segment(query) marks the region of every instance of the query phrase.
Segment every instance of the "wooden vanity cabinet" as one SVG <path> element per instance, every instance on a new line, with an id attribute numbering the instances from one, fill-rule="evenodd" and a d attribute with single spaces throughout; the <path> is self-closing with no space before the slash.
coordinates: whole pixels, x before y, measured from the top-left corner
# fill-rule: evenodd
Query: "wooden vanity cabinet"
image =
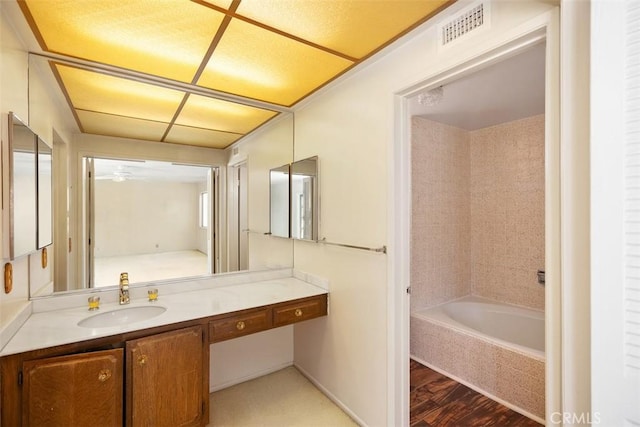
<path id="1" fill-rule="evenodd" d="M 210 321 L 209 324 L 210 340 L 213 343 L 239 337 L 269 329 L 271 326 L 271 307 L 265 307 L 257 310 L 250 310 L 237 313 Z"/>
<path id="2" fill-rule="evenodd" d="M 290 303 L 283 303 L 274 307 L 273 312 L 273 327 L 278 327 L 327 315 L 327 295 L 321 295 L 319 296 L 303 299 Z"/>
<path id="3" fill-rule="evenodd" d="M 328 294 L 314 296 L 266 306 L 255 309 L 240 311 L 217 317 L 209 322 L 209 335 L 211 343 L 227 340 L 262 331 L 295 323 L 327 315 L 328 307 Z"/>
<path id="4" fill-rule="evenodd" d="M 126 342 L 127 425 L 134 426 L 172 427 L 177 426 L 198 426 L 208 424 L 208 380 L 209 374 L 208 345 L 202 325 L 164 333 Z"/>
<path id="5" fill-rule="evenodd" d="M 0 357 L 0 426 L 100 426 L 205 426 L 209 420 L 209 359 L 210 343 L 222 341 L 327 315 L 327 293 L 254 308 L 168 325 L 85 341 Z"/>
<path id="6" fill-rule="evenodd" d="M 7 356 L 0 359 L 1 398 L 0 405 L 0 425 L 12 427 L 23 426 L 75 427 L 112 426 L 205 426 L 209 419 L 209 345 L 206 319 L 175 325 L 170 325 L 89 341 Z"/>
<path id="7" fill-rule="evenodd" d="M 85 426 L 96 425 L 98 420 L 101 425 L 117 427 L 122 424 L 123 414 L 123 349 L 111 350 L 25 361 L 23 365 L 22 426 Z"/>

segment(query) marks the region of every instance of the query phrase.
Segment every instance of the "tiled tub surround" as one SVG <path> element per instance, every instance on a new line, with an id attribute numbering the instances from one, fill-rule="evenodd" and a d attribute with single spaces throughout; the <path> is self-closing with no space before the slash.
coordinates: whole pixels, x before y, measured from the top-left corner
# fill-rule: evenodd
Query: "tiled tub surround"
<path id="1" fill-rule="evenodd" d="M 412 256 L 411 260 L 412 292 L 412 310 L 435 305 L 470 294 L 540 310 L 544 309 L 544 288 L 537 283 L 536 271 L 544 266 L 544 114 L 473 131 L 468 131 L 415 116 L 412 122 Z"/>
<path id="2" fill-rule="evenodd" d="M 544 424 L 545 398 L 545 365 L 543 353 L 491 337 L 457 322 L 447 315 L 447 306 L 456 302 L 412 312 L 410 327 L 410 354 L 413 359 L 442 373 Z M 465 297 L 463 303 L 477 301 L 481 304 L 487 302 L 475 297 Z M 518 307 L 506 306 L 505 310 L 510 311 Z M 539 328 L 545 327 L 541 319 Z M 525 311 L 524 316 L 530 315 Z"/>

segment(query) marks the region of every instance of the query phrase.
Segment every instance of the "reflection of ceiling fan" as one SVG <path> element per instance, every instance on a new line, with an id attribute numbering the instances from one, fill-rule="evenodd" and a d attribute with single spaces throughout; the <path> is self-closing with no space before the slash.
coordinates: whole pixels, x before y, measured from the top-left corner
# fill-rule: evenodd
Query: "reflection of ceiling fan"
<path id="1" fill-rule="evenodd" d="M 174 182 L 206 184 L 211 168 L 207 166 L 187 165 L 176 164 L 160 161 L 155 161 L 121 160 L 94 158 L 93 164 L 93 168 L 95 180 L 108 180 L 116 182 L 135 181 L 160 182 Z"/>
<path id="2" fill-rule="evenodd" d="M 142 172 L 144 172 L 144 168 L 136 168 L 139 169 L 135 174 L 129 170 L 133 167 L 129 165 L 117 165 L 117 167 L 110 170 L 106 170 L 96 171 L 95 178 L 97 180 L 110 180 L 116 182 L 121 182 L 133 180 L 145 180 L 146 178 Z"/>

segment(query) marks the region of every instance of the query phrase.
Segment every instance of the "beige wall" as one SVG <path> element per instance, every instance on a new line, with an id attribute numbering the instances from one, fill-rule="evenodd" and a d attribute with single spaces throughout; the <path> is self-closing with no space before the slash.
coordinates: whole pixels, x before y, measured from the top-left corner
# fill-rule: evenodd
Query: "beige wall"
<path id="1" fill-rule="evenodd" d="M 471 233 L 470 226 L 470 156 L 469 133 L 461 129 L 415 116 L 412 120 L 412 189 L 411 284 L 412 288 L 411 301 L 412 310 L 445 302 L 471 293 L 470 268 Z"/>
<path id="2" fill-rule="evenodd" d="M 470 132 L 415 116 L 412 123 L 412 309 L 435 305 L 470 293 L 508 303 L 544 310 L 544 288 L 537 283 L 536 271 L 544 268 L 544 183 L 544 114 Z"/>

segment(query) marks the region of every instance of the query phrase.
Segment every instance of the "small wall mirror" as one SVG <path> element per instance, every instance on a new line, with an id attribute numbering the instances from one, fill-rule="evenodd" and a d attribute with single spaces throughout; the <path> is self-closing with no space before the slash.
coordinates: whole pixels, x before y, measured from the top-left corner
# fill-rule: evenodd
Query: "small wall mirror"
<path id="1" fill-rule="evenodd" d="M 291 235 L 294 239 L 311 240 L 318 240 L 318 170 L 317 165 L 318 159 L 317 156 L 291 163 Z"/>
<path id="2" fill-rule="evenodd" d="M 290 220 L 290 203 L 289 199 L 290 177 L 290 167 L 288 164 L 270 170 L 270 233 L 274 236 L 289 238 Z"/>
<path id="3" fill-rule="evenodd" d="M 37 209 L 38 215 L 37 238 L 37 248 L 40 249 L 52 244 L 53 233 L 52 232 L 52 214 L 53 210 L 52 201 L 52 148 L 38 136 L 37 141 Z"/>
<path id="4" fill-rule="evenodd" d="M 8 140 L 9 195 L 9 253 L 12 260 L 23 255 L 30 253 L 36 250 L 36 159 L 36 134 L 13 113 L 9 113 Z"/>

